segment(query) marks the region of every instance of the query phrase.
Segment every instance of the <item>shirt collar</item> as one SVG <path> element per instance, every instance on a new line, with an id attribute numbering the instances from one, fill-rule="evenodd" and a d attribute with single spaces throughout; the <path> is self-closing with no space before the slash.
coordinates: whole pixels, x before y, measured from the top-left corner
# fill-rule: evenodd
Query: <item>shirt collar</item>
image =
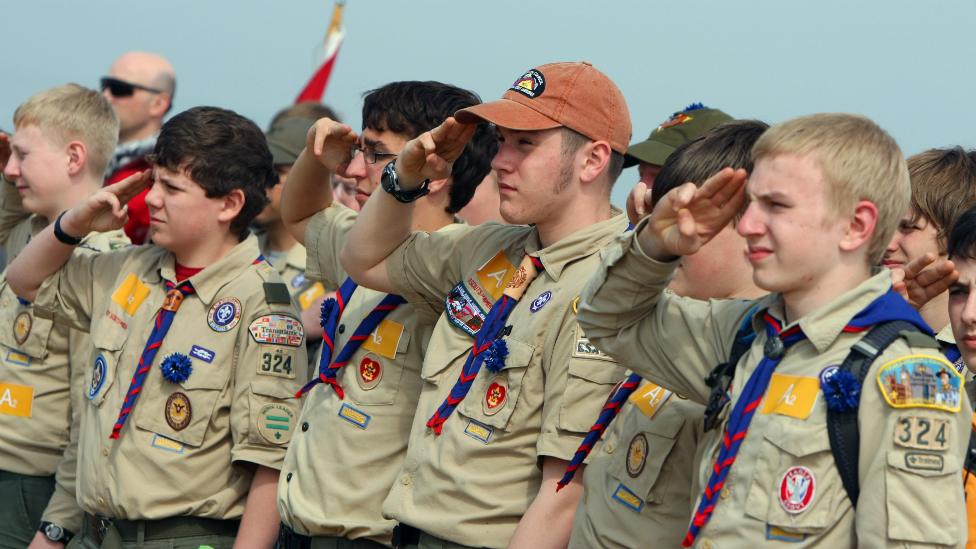
<path id="1" fill-rule="evenodd" d="M 626 215 L 619 213 L 619 209 L 613 209 L 614 216 L 607 220 L 583 228 L 556 242 L 545 248 L 539 249 L 540 244 L 537 231 L 533 231 L 533 235 L 526 243 L 525 252 L 538 257 L 541 261 L 548 275 L 554 280 L 558 280 L 562 271 L 569 263 L 591 255 L 603 248 L 613 239 L 625 230 L 628 225 Z"/>
<path id="2" fill-rule="evenodd" d="M 257 239 L 252 233 L 246 239 L 235 246 L 224 256 L 189 279 L 195 290 L 196 295 L 205 303 L 211 303 L 220 289 L 245 271 L 254 263 L 260 254 Z M 161 255 L 157 262 L 157 270 L 161 279 L 176 282 L 175 271 L 175 257 L 170 251 Z"/>

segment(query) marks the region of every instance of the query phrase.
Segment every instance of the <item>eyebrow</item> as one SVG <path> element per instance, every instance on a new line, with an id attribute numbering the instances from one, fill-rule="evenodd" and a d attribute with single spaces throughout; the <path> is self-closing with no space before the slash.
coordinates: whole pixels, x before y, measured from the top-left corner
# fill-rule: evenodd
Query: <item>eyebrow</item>
<path id="1" fill-rule="evenodd" d="M 389 151 L 389 147 L 381 141 L 374 140 L 364 137 L 363 138 L 363 142 L 365 146 L 381 152 Z"/>
<path id="2" fill-rule="evenodd" d="M 781 199 L 779 200 L 787 199 L 791 199 L 790 196 L 776 189 L 760 193 L 749 192 L 747 193 L 750 199 L 754 200 L 758 198 L 767 199 Z"/>

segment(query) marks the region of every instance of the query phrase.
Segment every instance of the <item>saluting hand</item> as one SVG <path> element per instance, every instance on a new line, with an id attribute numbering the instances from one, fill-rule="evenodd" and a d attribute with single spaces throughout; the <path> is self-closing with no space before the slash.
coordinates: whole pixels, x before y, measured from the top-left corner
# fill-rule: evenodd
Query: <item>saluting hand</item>
<path id="1" fill-rule="evenodd" d="M 313 154 L 322 165 L 332 173 L 337 173 L 346 178 L 346 170 L 350 161 L 359 136 L 353 131 L 351 127 L 328 118 L 321 118 L 309 129 L 306 138 L 306 149 Z"/>
<path id="2" fill-rule="evenodd" d="M 628 217 L 630 223 L 636 225 L 652 209 L 651 201 L 652 195 L 651 191 L 644 182 L 638 182 L 628 195 L 626 202 L 626 209 Z"/>
<path id="3" fill-rule="evenodd" d="M 117 229 L 122 227 L 128 219 L 127 203 L 147 187 L 151 180 L 151 170 L 146 170 L 127 177 L 121 181 L 102 188 L 91 195 L 83 202 L 77 205 L 66 212 L 61 222 L 62 229 L 71 236 L 82 237 L 91 232 L 103 232 Z"/>
<path id="4" fill-rule="evenodd" d="M 407 189 L 415 188 L 425 179 L 435 180 L 449 177 L 455 160 L 462 154 L 465 146 L 470 140 L 477 126 L 473 124 L 463 124 L 449 116 L 441 125 L 407 142 L 396 161 L 397 176 L 402 186 Z"/>
<path id="5" fill-rule="evenodd" d="M 745 199 L 744 187 L 746 176 L 745 170 L 725 168 L 709 178 L 700 188 L 693 183 L 687 183 L 668 192 L 656 205 L 645 228 L 638 237 L 644 252 L 650 257 L 660 260 L 669 260 L 677 256 L 693 254 L 724 228 L 741 208 Z"/>
<path id="6" fill-rule="evenodd" d="M 899 268 L 892 269 L 891 273 L 894 290 L 901 294 L 904 299 L 917 310 L 934 298 L 944 292 L 959 279 L 959 274 L 952 261 L 945 259 L 937 259 L 933 253 L 927 253 L 922 256 L 911 261 Z M 927 269 L 929 265 L 933 267 Z"/>

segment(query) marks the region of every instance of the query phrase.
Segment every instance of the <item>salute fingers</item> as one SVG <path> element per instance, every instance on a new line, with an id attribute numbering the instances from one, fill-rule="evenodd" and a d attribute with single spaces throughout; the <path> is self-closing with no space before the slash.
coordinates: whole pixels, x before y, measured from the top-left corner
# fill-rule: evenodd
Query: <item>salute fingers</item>
<path id="1" fill-rule="evenodd" d="M 331 172 L 335 173 L 339 171 L 344 172 L 352 156 L 352 153 L 359 136 L 354 132 L 350 126 L 337 122 L 328 118 L 321 118 L 309 129 L 306 139 L 306 146 L 320 162 Z"/>

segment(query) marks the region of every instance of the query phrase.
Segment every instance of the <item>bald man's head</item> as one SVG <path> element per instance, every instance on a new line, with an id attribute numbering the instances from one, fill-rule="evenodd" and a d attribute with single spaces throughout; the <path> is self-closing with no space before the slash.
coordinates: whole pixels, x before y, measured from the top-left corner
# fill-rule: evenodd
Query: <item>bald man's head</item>
<path id="1" fill-rule="evenodd" d="M 158 132 L 166 113 L 170 110 L 175 92 L 175 72 L 171 64 L 160 55 L 146 52 L 127 52 L 114 61 L 108 70 L 108 77 L 135 87 L 118 86 L 115 90 L 110 86 L 103 86 L 103 93 L 113 106 L 120 119 L 120 143 L 124 143 L 139 140 Z"/>

